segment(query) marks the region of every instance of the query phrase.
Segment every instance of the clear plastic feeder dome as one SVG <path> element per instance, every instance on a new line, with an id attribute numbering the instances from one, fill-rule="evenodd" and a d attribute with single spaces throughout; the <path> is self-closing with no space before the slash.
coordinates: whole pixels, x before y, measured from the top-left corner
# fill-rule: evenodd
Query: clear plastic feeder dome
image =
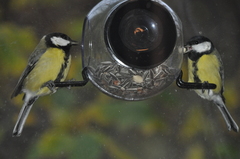
<path id="1" fill-rule="evenodd" d="M 179 73 L 182 62 L 183 52 L 182 28 L 181 21 L 170 7 L 160 0 L 103 0 L 94 7 L 86 17 L 84 25 L 82 46 L 83 48 L 83 67 L 88 67 L 88 76 L 91 82 L 106 94 L 120 99 L 129 100 L 143 100 L 159 93 L 171 84 L 175 80 Z"/>

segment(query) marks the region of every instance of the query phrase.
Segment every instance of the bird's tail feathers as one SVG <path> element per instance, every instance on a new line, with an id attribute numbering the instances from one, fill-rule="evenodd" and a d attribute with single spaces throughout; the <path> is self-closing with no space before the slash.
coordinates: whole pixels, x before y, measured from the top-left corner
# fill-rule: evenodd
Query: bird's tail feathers
<path id="1" fill-rule="evenodd" d="M 238 126 L 230 114 L 225 105 L 222 99 L 220 102 L 219 100 L 214 102 L 218 107 L 228 127 L 229 131 L 232 130 L 236 132 L 240 131 L 239 130 L 239 127 Z"/>
<path id="2" fill-rule="evenodd" d="M 38 96 L 33 96 L 35 97 L 32 97 L 26 100 L 25 101 L 23 105 L 19 114 L 18 119 L 15 125 L 13 132 L 13 137 L 19 137 L 21 135 L 25 122 L 32 107 L 34 103 L 38 98 Z"/>

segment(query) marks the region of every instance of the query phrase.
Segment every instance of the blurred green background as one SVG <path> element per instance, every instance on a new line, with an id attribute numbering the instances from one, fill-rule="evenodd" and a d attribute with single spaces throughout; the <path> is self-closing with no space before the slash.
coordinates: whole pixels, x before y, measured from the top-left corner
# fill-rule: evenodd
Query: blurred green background
<path id="1" fill-rule="evenodd" d="M 11 94 L 27 62 L 28 57 L 43 35 L 53 32 L 60 32 L 65 33 L 75 40 L 81 41 L 81 36 L 84 16 L 100 1 L 98 0 L 0 0 L 0 105 L 0 159 L 7 159 L 140 159 L 231 159 L 240 159 L 240 134 L 228 131 L 224 121 L 217 107 L 210 102 L 199 98 L 194 92 L 178 88 L 174 83 L 162 93 L 145 101 L 131 102 L 114 99 L 102 93 L 90 83 L 81 88 L 61 89 L 53 95 L 42 97 L 35 103 L 28 118 L 22 135 L 18 138 L 12 138 L 12 131 L 22 104 L 22 95 L 10 100 Z M 225 73 L 225 94 L 227 107 L 235 120 L 240 125 L 240 87 L 239 83 L 240 75 L 239 55 L 240 51 L 240 1 L 234 0 L 194 0 L 164 0 L 179 16 L 182 21 L 185 41 L 194 35 L 201 34 L 210 38 L 214 43 L 223 58 Z M 79 47 L 73 47 L 71 51 L 73 56 L 72 66 L 68 78 L 81 79 L 81 56 Z M 182 70 L 187 71 L 184 62 Z"/>

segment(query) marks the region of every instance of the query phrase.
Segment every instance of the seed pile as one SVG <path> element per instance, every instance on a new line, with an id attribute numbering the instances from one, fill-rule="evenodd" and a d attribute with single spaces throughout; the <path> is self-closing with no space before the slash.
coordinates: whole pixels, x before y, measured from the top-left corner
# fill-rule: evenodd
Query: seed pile
<path id="1" fill-rule="evenodd" d="M 162 89 L 166 84 L 167 86 L 175 79 L 175 75 L 177 71 L 176 69 L 172 69 L 164 65 L 163 64 L 159 66 L 149 70 L 142 70 L 123 67 L 116 63 L 113 63 L 109 61 L 105 61 L 100 64 L 97 68 L 89 67 L 89 72 L 99 86 L 107 92 L 109 92 L 114 95 L 119 97 L 128 98 L 145 98 L 150 95 L 154 94 Z"/>

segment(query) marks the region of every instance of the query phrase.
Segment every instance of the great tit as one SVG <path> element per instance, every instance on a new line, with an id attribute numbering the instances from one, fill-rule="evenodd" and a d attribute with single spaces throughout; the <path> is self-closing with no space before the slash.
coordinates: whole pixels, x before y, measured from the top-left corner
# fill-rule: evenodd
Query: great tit
<path id="1" fill-rule="evenodd" d="M 224 90 L 224 86 L 223 82 L 224 78 L 223 66 L 221 58 L 218 52 L 211 41 L 207 38 L 203 36 L 194 36 L 189 40 L 185 46 L 185 53 L 187 53 L 188 57 L 188 82 L 201 83 L 207 83 L 207 82 L 216 84 L 216 89 L 204 90 L 195 90 L 195 91 L 199 96 L 203 98 L 214 102 L 217 106 L 219 109 L 227 125 L 229 131 L 233 130 L 236 132 L 240 131 L 238 126 L 231 116 L 225 105 L 225 99 L 223 95 Z"/>
<path id="2" fill-rule="evenodd" d="M 50 33 L 50 34 L 43 36 L 39 43 L 35 49 L 29 57 L 27 66 L 23 72 L 17 84 L 11 97 L 12 98 L 16 96 L 21 93 L 24 93 L 23 99 L 24 103 L 20 112 L 15 126 L 13 132 L 13 136 L 20 136 L 22 132 L 24 124 L 33 105 L 36 100 L 41 96 L 47 95 L 53 93 L 55 93 L 57 88 L 56 89 L 53 82 L 60 82 L 65 80 L 69 70 L 71 62 L 71 56 L 69 52 L 72 45 L 77 45 L 77 42 L 70 39 L 67 35 L 60 33 Z"/>

